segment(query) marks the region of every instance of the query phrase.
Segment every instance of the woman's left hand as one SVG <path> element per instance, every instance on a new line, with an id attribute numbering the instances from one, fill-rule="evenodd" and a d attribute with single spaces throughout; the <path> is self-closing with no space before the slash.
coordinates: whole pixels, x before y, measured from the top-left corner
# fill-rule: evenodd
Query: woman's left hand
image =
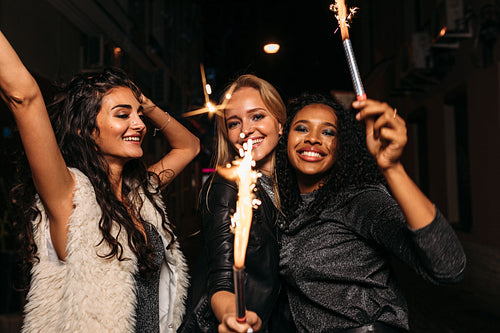
<path id="1" fill-rule="evenodd" d="M 146 115 L 147 116 L 156 106 L 150 99 L 143 94 L 141 94 L 140 100 L 144 115 Z"/>
<path id="2" fill-rule="evenodd" d="M 352 107 L 359 110 L 356 116 L 357 120 L 365 122 L 366 128 L 366 139 L 369 152 L 373 155 L 376 160 L 378 165 L 381 170 L 386 170 L 398 164 L 407 140 L 407 133 L 405 121 L 397 114 L 397 110 L 385 103 L 368 99 L 363 101 L 353 101 Z"/>

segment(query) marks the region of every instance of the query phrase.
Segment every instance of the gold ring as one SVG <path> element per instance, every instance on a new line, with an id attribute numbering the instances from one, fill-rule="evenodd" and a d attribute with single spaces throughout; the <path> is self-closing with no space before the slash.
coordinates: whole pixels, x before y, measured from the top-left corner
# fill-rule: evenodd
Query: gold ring
<path id="1" fill-rule="evenodd" d="M 396 108 L 394 109 L 393 118 L 396 119 L 397 113 L 397 109 Z"/>

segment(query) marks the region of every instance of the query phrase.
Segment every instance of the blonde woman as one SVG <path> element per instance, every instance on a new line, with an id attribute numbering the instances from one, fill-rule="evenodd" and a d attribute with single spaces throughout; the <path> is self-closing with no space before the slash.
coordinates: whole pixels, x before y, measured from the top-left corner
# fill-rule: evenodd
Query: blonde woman
<path id="1" fill-rule="evenodd" d="M 245 264 L 246 278 L 246 292 L 247 322 L 242 324 L 237 322 L 235 316 L 235 299 L 233 281 L 233 235 L 230 230 L 230 218 L 235 210 L 237 195 L 237 185 L 216 174 L 206 182 L 200 197 L 200 207 L 202 219 L 202 242 L 197 270 L 194 276 L 191 305 L 192 311 L 188 313 L 182 332 L 224 332 L 271 331 L 281 313 L 277 308 L 281 287 L 278 275 L 278 249 L 276 235 L 276 225 L 277 211 L 274 205 L 273 178 L 275 149 L 282 133 L 282 128 L 286 117 L 284 104 L 277 90 L 266 81 L 252 75 L 242 75 L 233 82 L 234 90 L 222 117 L 217 120 L 217 149 L 214 166 L 224 166 L 235 159 L 244 142 L 251 139 L 253 143 L 252 156 L 256 163 L 256 167 L 263 175 L 259 178 L 257 196 L 263 202 L 254 213 Z M 224 95 L 231 89 L 230 85 Z"/>

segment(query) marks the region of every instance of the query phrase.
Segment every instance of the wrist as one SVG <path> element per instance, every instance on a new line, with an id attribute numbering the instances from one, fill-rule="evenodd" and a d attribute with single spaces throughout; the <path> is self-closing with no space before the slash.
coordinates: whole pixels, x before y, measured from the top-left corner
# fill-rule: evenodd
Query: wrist
<path id="1" fill-rule="evenodd" d="M 165 123 L 159 128 L 154 128 L 153 132 L 153 136 L 156 136 L 157 132 L 161 132 L 167 127 L 170 122 L 172 117 L 171 116 L 168 112 L 164 111 L 165 115 L 168 117 Z"/>
<path id="2" fill-rule="evenodd" d="M 381 172 L 384 177 L 389 184 L 389 185 L 394 182 L 400 182 L 402 178 L 403 177 L 407 176 L 406 172 L 403 165 L 399 162 L 396 163 L 386 168 L 381 170 Z"/>
<path id="3" fill-rule="evenodd" d="M 143 114 L 147 116 L 154 111 L 157 107 L 154 103 L 150 102 L 152 103 L 142 104 L 143 110 Z"/>

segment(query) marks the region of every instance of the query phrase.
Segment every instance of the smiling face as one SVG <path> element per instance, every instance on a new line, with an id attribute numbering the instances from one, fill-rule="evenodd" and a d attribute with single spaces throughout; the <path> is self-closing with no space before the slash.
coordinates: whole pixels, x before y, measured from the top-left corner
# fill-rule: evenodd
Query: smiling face
<path id="1" fill-rule="evenodd" d="M 334 164 L 336 159 L 337 139 L 337 116 L 332 108 L 323 104 L 310 104 L 300 110 L 295 116 L 291 124 L 288 138 L 287 151 L 288 157 L 291 164 L 296 171 L 299 188 L 302 193 L 307 193 L 318 189 L 321 183 Z"/>
<path id="2" fill-rule="evenodd" d="M 252 156 L 256 163 L 257 168 L 261 171 L 267 174 L 271 174 L 272 157 L 282 131 L 282 126 L 278 121 L 270 112 L 264 103 L 259 93 L 256 89 L 249 87 L 242 87 L 233 94 L 229 102 L 225 111 L 225 120 L 229 142 L 238 151 L 248 139 L 252 139 L 253 144 L 252 149 Z"/>
<path id="3" fill-rule="evenodd" d="M 141 118 L 142 114 L 142 107 L 138 100 L 130 89 L 125 87 L 118 87 L 110 90 L 102 99 L 101 108 L 97 116 L 97 125 L 99 130 L 95 132 L 93 136 L 103 155 L 111 166 L 118 165 L 122 166 L 129 160 L 142 157 L 143 153 L 141 144 L 146 132 L 146 127 Z"/>

